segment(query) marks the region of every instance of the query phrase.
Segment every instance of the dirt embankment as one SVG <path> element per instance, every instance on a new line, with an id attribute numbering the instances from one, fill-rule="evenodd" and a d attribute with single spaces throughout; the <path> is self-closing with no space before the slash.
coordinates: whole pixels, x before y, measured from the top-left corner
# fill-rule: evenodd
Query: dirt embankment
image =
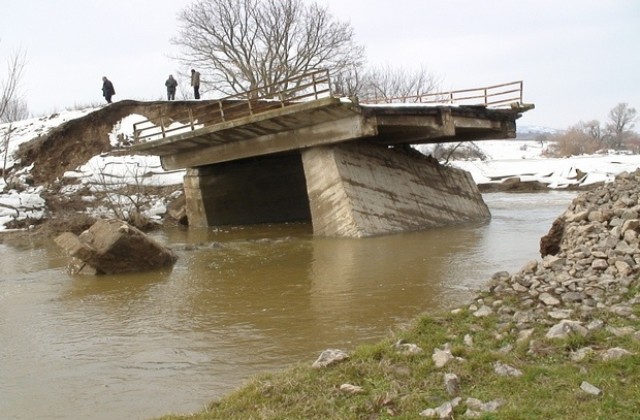
<path id="1" fill-rule="evenodd" d="M 34 186 L 41 186 L 45 188 L 41 195 L 45 199 L 47 215 L 45 220 L 21 220 L 13 222 L 5 227 L 16 229 L 23 229 L 31 225 L 36 225 L 34 229 L 20 233 L 4 233 L 1 240 L 27 240 L 32 242 L 36 236 L 48 238 L 54 236 L 61 232 L 68 231 L 78 234 L 92 225 L 96 221 L 85 212 L 91 200 L 87 200 L 85 196 L 95 194 L 87 188 L 81 188 L 74 193 L 62 193 L 61 189 L 68 183 L 75 183 L 75 180 L 63 179 L 65 172 L 74 170 L 83 165 L 96 155 L 112 153 L 119 153 L 111 144 L 110 136 L 116 124 L 129 115 L 138 114 L 158 123 L 160 116 L 164 117 L 166 122 L 167 115 L 188 115 L 188 109 L 194 105 L 194 101 L 162 101 L 144 102 L 129 100 L 123 100 L 103 107 L 81 117 L 65 122 L 47 133 L 20 145 L 17 154 L 20 164 L 13 167 L 11 172 L 15 173 L 23 168 L 33 165 L 26 182 Z M 144 187 L 144 191 L 136 191 L 147 196 L 167 197 L 176 190 L 176 186 L 166 187 L 146 187 L 138 186 L 138 190 Z M 198 106 L 208 104 L 216 101 L 197 101 Z M 124 145 L 134 139 L 121 139 Z M 136 226 L 144 230 L 150 226 Z"/>
<path id="2" fill-rule="evenodd" d="M 109 135 L 112 131 L 115 124 L 124 118 L 132 114 L 142 115 L 152 120 L 158 119 L 161 115 L 186 114 L 187 109 L 193 105 L 193 101 L 179 101 L 167 102 L 163 101 L 145 102 L 129 100 L 123 100 L 106 106 L 82 117 L 65 122 L 48 133 L 20 146 L 18 153 L 22 168 L 34 164 L 31 174 L 33 183 L 37 185 L 49 185 L 60 179 L 66 171 L 73 170 L 87 162 L 91 157 L 103 153 L 109 152 L 113 149 L 110 143 Z M 212 101 L 200 101 L 199 104 L 205 104 Z"/>

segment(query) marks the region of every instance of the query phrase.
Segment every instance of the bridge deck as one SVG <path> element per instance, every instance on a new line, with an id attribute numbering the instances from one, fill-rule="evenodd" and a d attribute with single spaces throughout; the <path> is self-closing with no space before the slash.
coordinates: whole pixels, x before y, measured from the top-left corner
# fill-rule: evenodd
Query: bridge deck
<path id="1" fill-rule="evenodd" d="M 184 132 L 134 145 L 131 149 L 134 153 L 160 156 L 164 167 L 168 169 L 187 168 L 275 153 L 291 152 L 301 149 L 349 141 L 368 141 L 388 145 L 467 141 L 486 139 L 515 138 L 515 121 L 529 107 L 495 108 L 473 105 L 442 105 L 404 104 L 360 105 L 342 98 L 326 97 L 316 100 L 291 104 L 285 107 L 270 107 L 265 100 L 265 111 L 227 121 L 223 121 L 201 127 L 194 126 L 186 127 Z"/>

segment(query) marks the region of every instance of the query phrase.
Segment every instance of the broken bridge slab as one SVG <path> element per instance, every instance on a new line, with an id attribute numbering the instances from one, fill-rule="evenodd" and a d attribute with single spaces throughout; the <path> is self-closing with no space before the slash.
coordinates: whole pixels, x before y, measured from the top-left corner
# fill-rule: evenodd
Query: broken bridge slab
<path id="1" fill-rule="evenodd" d="M 159 155 L 164 168 L 168 170 L 202 166 L 252 157 L 303 150 L 308 148 L 353 141 L 368 141 L 388 145 L 465 141 L 510 138 L 515 138 L 515 121 L 525 109 L 519 107 L 495 109 L 482 106 L 406 104 L 359 105 L 344 98 L 328 97 L 312 101 L 302 102 L 223 122 L 135 145 L 130 149 L 135 154 Z"/>

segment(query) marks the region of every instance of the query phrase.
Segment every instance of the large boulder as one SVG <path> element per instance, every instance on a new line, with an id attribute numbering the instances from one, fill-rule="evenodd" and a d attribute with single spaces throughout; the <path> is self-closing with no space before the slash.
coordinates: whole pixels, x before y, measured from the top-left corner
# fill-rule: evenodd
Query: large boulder
<path id="1" fill-rule="evenodd" d="M 100 220 L 78 236 L 68 231 L 58 236 L 54 241 L 71 256 L 78 259 L 94 268 L 97 274 L 110 274 L 143 271 L 172 266 L 178 258 L 171 249 L 161 244 L 138 229 L 121 220 Z"/>

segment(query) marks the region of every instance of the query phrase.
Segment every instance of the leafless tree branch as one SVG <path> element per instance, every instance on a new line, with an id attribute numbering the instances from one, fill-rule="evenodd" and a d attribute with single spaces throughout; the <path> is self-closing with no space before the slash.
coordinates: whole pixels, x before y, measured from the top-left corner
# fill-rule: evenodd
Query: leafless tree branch
<path id="1" fill-rule="evenodd" d="M 204 75 L 203 82 L 222 95 L 229 95 L 257 89 L 261 95 L 273 95 L 279 90 L 296 87 L 276 85 L 283 81 L 313 70 L 328 69 L 333 73 L 338 73 L 346 67 L 361 63 L 364 58 L 364 48 L 355 43 L 353 30 L 349 23 L 341 22 L 329 13 L 327 8 L 297 0 L 198 0 L 179 13 L 179 34 L 171 41 L 182 50 L 178 60 L 186 66 L 197 67 Z"/>
<path id="2" fill-rule="evenodd" d="M 364 73 L 359 96 L 362 98 L 373 99 L 384 102 L 389 102 L 393 99 L 405 99 L 408 101 L 417 101 L 420 96 L 431 93 L 435 93 L 441 84 L 440 80 L 423 66 L 416 70 L 408 70 L 404 68 L 394 68 L 388 65 L 373 67 Z"/>
<path id="3" fill-rule="evenodd" d="M 7 71 L 6 78 L 0 81 L 0 122 L 12 122 L 17 120 L 16 118 L 21 117 L 24 113 L 24 109 L 26 105 L 22 99 L 18 96 L 20 83 L 26 63 L 26 59 L 25 54 L 20 51 L 11 55 L 7 61 Z"/>

